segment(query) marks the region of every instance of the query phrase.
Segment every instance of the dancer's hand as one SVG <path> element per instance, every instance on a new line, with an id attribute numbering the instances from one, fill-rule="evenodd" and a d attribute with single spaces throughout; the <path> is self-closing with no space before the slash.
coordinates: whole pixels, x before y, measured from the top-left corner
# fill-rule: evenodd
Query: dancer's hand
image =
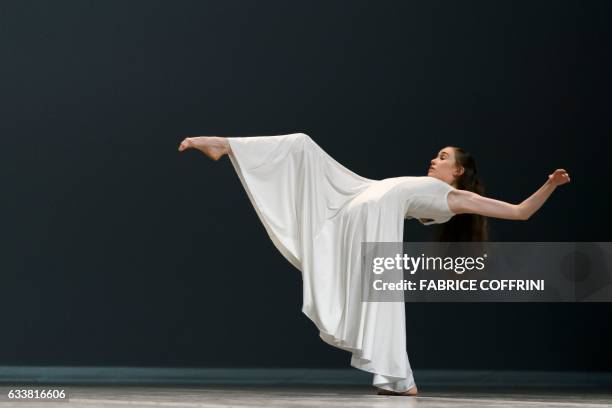
<path id="1" fill-rule="evenodd" d="M 556 169 L 553 173 L 548 176 L 550 183 L 551 183 L 555 186 L 559 186 L 570 182 L 571 180 L 566 170 L 562 169 Z"/>
<path id="2" fill-rule="evenodd" d="M 180 144 L 178 150 L 179 151 L 183 151 L 190 148 L 194 148 L 196 146 L 191 138 L 185 138 Z"/>

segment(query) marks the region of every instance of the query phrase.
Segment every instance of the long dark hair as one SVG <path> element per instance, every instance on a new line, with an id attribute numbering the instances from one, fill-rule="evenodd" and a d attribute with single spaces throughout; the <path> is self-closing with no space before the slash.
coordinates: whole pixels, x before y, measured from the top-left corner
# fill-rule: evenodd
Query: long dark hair
<path id="1" fill-rule="evenodd" d="M 483 242 L 488 240 L 488 225 L 487 218 L 483 216 L 475 214 L 457 214 L 447 222 L 441 225 L 438 237 L 438 241 L 450 241 L 454 242 L 465 241 L 474 241 Z M 451 146 L 454 150 L 456 163 L 464 168 L 463 174 L 456 179 L 456 188 L 473 192 L 483 196 L 485 191 L 484 186 L 479 177 L 475 160 L 473 156 L 462 148 Z"/>

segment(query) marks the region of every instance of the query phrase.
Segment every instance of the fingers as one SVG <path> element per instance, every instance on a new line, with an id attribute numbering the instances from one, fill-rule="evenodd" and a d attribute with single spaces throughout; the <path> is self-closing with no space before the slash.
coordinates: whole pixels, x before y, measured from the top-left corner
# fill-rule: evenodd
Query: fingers
<path id="1" fill-rule="evenodd" d="M 554 182 L 558 185 L 567 183 L 571 181 L 571 179 L 568 173 L 565 169 L 556 169 L 553 173 L 548 176 L 549 179 Z"/>

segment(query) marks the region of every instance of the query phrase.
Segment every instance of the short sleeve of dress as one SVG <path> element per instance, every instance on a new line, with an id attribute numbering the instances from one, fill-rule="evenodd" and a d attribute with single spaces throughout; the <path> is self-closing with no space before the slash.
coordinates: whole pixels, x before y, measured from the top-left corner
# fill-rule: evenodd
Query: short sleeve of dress
<path id="1" fill-rule="evenodd" d="M 425 193 L 418 198 L 415 209 L 417 216 L 412 217 L 417 219 L 421 224 L 426 225 L 439 224 L 447 222 L 455 215 L 450 209 L 448 202 L 448 194 L 456 188 L 445 182 L 433 177 L 427 177 L 428 181 Z"/>

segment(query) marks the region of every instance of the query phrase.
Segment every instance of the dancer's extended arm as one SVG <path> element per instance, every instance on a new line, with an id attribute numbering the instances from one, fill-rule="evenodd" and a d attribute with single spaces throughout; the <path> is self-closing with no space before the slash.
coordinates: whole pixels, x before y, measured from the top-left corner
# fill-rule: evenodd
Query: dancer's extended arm
<path id="1" fill-rule="evenodd" d="M 557 169 L 551 174 L 546 182 L 534 193 L 519 204 L 511 204 L 506 202 L 485 197 L 469 191 L 457 189 L 448 194 L 448 205 L 452 212 L 456 214 L 467 213 L 477 214 L 490 217 L 513 220 L 526 220 L 540 208 L 556 188 L 556 187 L 569 182 L 570 178 L 567 172 L 563 169 Z"/>

